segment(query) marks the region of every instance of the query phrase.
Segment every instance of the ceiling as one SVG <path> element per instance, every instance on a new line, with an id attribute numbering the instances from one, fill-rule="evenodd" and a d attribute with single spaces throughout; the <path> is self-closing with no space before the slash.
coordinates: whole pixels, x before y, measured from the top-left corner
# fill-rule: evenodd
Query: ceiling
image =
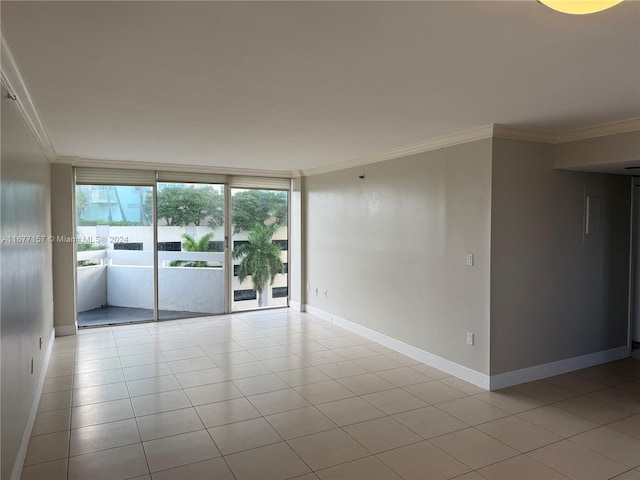
<path id="1" fill-rule="evenodd" d="M 84 158 L 285 171 L 312 170 L 496 123 L 520 128 L 559 133 L 640 116 L 640 2 L 627 0 L 613 9 L 593 15 L 573 16 L 553 12 L 535 1 L 353 2 L 14 2 L 1 1 L 2 28 L 58 155 Z"/>

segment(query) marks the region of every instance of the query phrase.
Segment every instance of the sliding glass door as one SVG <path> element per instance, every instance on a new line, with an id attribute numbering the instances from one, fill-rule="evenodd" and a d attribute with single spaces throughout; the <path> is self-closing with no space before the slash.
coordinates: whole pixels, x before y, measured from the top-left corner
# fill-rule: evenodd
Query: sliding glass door
<path id="1" fill-rule="evenodd" d="M 288 233 L 287 229 L 288 211 L 288 191 L 231 188 L 232 221 L 233 227 L 232 238 L 233 248 L 232 311 L 288 305 Z"/>
<path id="2" fill-rule="evenodd" d="M 155 299 L 154 290 L 154 257 L 153 204 L 147 200 L 153 197 L 153 187 L 128 185 L 88 185 L 76 186 L 76 205 L 77 261 L 76 265 L 78 326 L 91 326 L 154 320 Z"/>
<path id="3" fill-rule="evenodd" d="M 212 184 L 163 182 L 157 184 L 158 292 L 158 316 L 160 320 L 225 313 L 225 233 L 224 229 L 225 205 L 224 185 Z"/>
<path id="4" fill-rule="evenodd" d="M 257 177 L 110 169 L 76 168 L 77 281 L 78 325 L 87 326 L 204 316 L 237 311 L 288 305 L 288 244 L 289 180 Z"/>

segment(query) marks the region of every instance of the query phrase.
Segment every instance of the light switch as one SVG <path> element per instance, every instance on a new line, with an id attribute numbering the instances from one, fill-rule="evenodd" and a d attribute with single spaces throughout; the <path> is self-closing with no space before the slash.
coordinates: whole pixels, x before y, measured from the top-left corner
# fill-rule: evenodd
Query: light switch
<path id="1" fill-rule="evenodd" d="M 474 264 L 474 254 L 472 253 L 467 253 L 466 258 L 466 265 L 469 266 L 473 266 Z"/>

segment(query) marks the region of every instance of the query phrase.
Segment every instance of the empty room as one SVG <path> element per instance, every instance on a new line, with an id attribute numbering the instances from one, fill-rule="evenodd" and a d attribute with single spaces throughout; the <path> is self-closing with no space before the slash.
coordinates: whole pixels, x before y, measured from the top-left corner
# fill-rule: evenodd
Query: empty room
<path id="1" fill-rule="evenodd" d="M 1 267 L 1 478 L 15 480 L 223 480 L 548 480 L 640 480 L 640 176 L 640 2 L 635 0 L 409 1 L 1 1 Z"/>

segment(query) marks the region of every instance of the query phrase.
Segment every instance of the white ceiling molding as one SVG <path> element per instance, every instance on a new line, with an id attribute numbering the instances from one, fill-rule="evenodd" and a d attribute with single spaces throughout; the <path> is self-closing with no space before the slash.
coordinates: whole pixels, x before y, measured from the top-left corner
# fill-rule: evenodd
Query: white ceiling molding
<path id="1" fill-rule="evenodd" d="M 549 143 L 553 144 L 557 143 L 557 134 L 553 133 L 508 127 L 508 126 L 496 124 L 493 129 L 493 136 L 498 138 L 544 143 Z"/>
<path id="2" fill-rule="evenodd" d="M 292 177 L 317 175 L 375 163 L 461 144 L 492 137 L 542 143 L 556 144 L 634 131 L 640 131 L 640 117 L 566 132 L 556 133 L 516 128 L 496 124 L 441 137 L 420 143 L 398 148 L 385 153 L 376 154 L 331 165 L 302 171 L 294 171 Z"/>
<path id="3" fill-rule="evenodd" d="M 230 168 L 198 165 L 188 165 L 152 162 L 127 161 L 117 160 L 91 159 L 74 157 L 57 156 L 51 163 L 67 164 L 79 167 L 107 168 L 122 169 L 171 171 L 187 173 L 220 174 L 218 175 L 237 175 L 276 178 L 293 178 L 292 172 L 288 171 Z"/>
<path id="4" fill-rule="evenodd" d="M 640 117 L 569 131 L 557 133 L 545 132 L 514 128 L 503 125 L 494 125 L 494 137 L 501 138 L 546 143 L 557 144 L 617 134 L 634 131 L 640 131 Z"/>
<path id="5" fill-rule="evenodd" d="M 60 156 L 58 156 L 52 160 L 51 159 L 51 163 L 58 164 L 63 164 L 68 165 L 75 166 L 78 160 L 79 160 L 78 157 Z"/>
<path id="6" fill-rule="evenodd" d="M 1 36 L 1 45 L 2 51 L 0 67 L 0 79 L 4 88 L 8 91 L 11 98 L 15 101 L 27 124 L 46 157 L 49 161 L 53 161 L 57 155 L 49 136 L 26 86 L 23 76 L 12 52 L 9 47 L 4 31 L 2 29 Z"/>
<path id="7" fill-rule="evenodd" d="M 558 134 L 556 143 L 563 143 L 580 140 L 634 131 L 640 131 L 640 117 L 630 119 L 582 129 L 564 132 Z"/>
<path id="8" fill-rule="evenodd" d="M 485 126 L 479 128 L 466 131 L 451 135 L 447 135 L 423 142 L 402 147 L 386 152 L 367 156 L 313 169 L 304 170 L 304 176 L 316 175 L 366 165 L 434 150 L 493 137 L 493 126 Z"/>

